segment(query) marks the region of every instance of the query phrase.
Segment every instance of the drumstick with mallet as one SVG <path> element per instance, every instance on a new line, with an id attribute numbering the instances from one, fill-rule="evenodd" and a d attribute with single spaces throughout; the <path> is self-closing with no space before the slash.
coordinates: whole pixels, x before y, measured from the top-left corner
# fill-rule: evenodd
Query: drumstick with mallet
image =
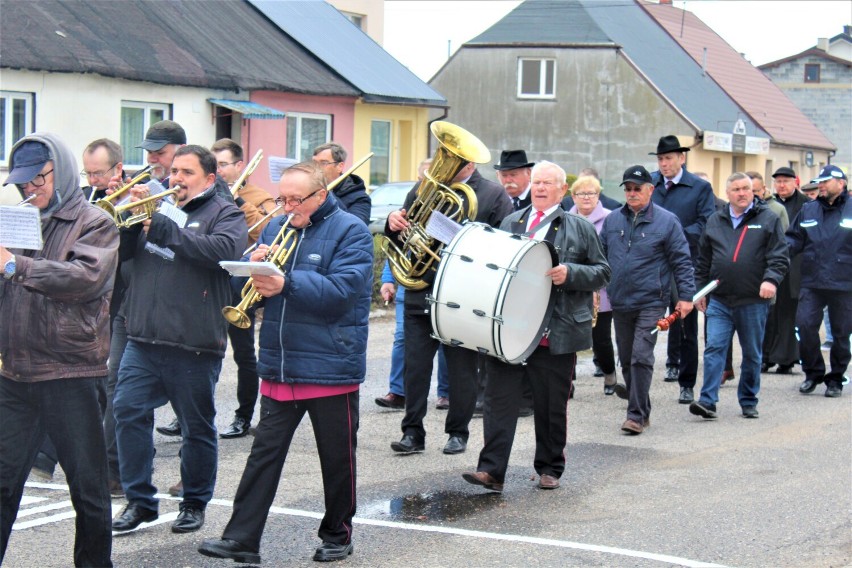
<path id="1" fill-rule="evenodd" d="M 670 315 L 657 321 L 655 330 L 651 332 L 652 335 L 662 331 L 667 331 L 676 320 L 682 318 L 679 310 L 675 309 Z M 717 279 L 712 281 L 694 295 L 692 301 L 694 303 L 706 296 L 718 287 L 720 280 Z"/>

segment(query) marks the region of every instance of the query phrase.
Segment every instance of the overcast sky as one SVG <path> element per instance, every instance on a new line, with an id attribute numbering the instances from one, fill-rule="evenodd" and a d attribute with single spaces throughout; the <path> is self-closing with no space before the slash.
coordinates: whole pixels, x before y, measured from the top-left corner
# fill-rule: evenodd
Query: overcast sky
<path id="1" fill-rule="evenodd" d="M 675 0 L 674 5 L 694 13 L 732 46 L 754 64 L 758 65 L 798 53 L 817 44 L 818 37 L 832 37 L 842 32 L 842 25 L 852 23 L 852 0 L 805 1 Z M 521 3 L 517 0 L 431 0 L 425 1 L 385 0 L 384 48 L 426 82 L 431 78 L 448 58 L 448 41 L 451 52 L 495 23 Z M 623 0 L 597 0 L 611 3 Z"/>

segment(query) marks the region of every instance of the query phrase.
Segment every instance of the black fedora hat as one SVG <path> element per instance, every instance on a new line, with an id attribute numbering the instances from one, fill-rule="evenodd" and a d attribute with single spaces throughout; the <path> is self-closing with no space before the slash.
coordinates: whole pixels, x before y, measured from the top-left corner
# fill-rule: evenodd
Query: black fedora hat
<path id="1" fill-rule="evenodd" d="M 506 150 L 501 152 L 499 161 L 493 166 L 495 170 L 509 170 L 523 168 L 530 168 L 534 166 L 534 163 L 528 162 L 526 154 L 524 150 Z"/>
<path id="2" fill-rule="evenodd" d="M 659 155 L 674 152 L 688 152 L 690 149 L 681 145 L 676 135 L 668 135 L 661 138 L 658 143 L 656 152 L 649 153 L 649 155 Z"/>

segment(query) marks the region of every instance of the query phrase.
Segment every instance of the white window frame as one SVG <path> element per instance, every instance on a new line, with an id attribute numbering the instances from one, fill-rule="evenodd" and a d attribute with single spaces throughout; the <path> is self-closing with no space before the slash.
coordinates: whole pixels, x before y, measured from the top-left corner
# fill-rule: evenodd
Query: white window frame
<path id="1" fill-rule="evenodd" d="M 555 99 L 557 81 L 556 66 L 556 60 L 553 58 L 539 57 L 524 57 L 518 59 L 517 92 L 517 97 L 527 99 Z M 539 88 L 537 93 L 526 93 L 522 92 L 523 86 L 523 70 L 525 62 L 535 62 L 539 64 Z M 549 63 L 553 68 L 553 76 L 552 93 L 547 94 L 547 72 L 546 71 Z"/>
<path id="2" fill-rule="evenodd" d="M 123 166 L 125 170 L 131 170 L 138 169 L 146 165 L 145 156 L 145 151 L 142 150 L 143 161 L 140 163 L 133 164 L 128 161 L 130 155 L 129 150 L 135 149 L 135 146 L 141 143 L 144 138 L 144 133 L 151 127 L 150 111 L 155 110 L 159 110 L 163 112 L 164 119 L 172 120 L 172 105 L 168 103 L 164 103 L 137 101 L 122 100 L 120 114 L 126 108 L 143 109 L 143 137 L 133 144 L 128 148 L 122 144 L 122 152 L 125 160 Z M 119 140 L 123 142 L 124 135 L 121 131 L 122 126 L 120 117 L 119 128 Z"/>
<path id="3" fill-rule="evenodd" d="M 316 146 L 331 140 L 332 126 L 332 115 L 297 112 L 286 112 L 287 125 L 285 132 L 289 133 L 291 121 L 296 121 L 295 132 L 295 146 L 297 155 L 290 155 L 293 141 L 291 141 L 289 135 L 287 136 L 286 145 L 288 157 L 293 158 L 300 162 L 312 158 L 313 150 Z M 326 122 L 326 130 L 324 140 L 318 144 L 304 150 L 301 149 L 302 131 L 302 120 L 309 119 L 322 120 Z M 304 157 L 298 153 L 304 151 Z"/>
<path id="4" fill-rule="evenodd" d="M 9 157 L 13 146 L 19 139 L 34 132 L 34 93 L 1 90 L 0 93 L 4 100 L 4 115 L 6 119 L 3 125 L 5 146 L 3 149 L 3 158 L 0 162 L 4 167 L 9 167 Z M 24 131 L 21 137 L 17 139 L 13 139 L 13 134 L 12 127 L 13 121 L 11 120 L 13 103 L 16 100 L 23 100 L 25 104 L 25 118 Z"/>

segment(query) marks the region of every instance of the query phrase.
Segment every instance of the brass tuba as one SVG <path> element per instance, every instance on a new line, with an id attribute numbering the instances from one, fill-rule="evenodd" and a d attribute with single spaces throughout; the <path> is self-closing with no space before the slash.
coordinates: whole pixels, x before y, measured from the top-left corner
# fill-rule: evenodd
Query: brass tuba
<path id="1" fill-rule="evenodd" d="M 473 190 L 466 184 L 457 183 L 447 186 L 468 163 L 485 163 L 491 160 L 490 151 L 477 137 L 460 127 L 444 121 L 435 121 L 431 126 L 432 133 L 440 143 L 432 163 L 418 189 L 417 196 L 405 215 L 409 226 L 398 234 L 401 247 L 386 237 L 381 248 L 387 256 L 392 274 L 401 285 L 410 290 L 421 290 L 429 285 L 423 278 L 429 270 L 435 270 L 434 264 L 440 261 L 440 251 L 444 244 L 426 234 L 427 223 L 433 212 L 437 211 L 459 223 L 477 216 L 477 199 Z"/>

